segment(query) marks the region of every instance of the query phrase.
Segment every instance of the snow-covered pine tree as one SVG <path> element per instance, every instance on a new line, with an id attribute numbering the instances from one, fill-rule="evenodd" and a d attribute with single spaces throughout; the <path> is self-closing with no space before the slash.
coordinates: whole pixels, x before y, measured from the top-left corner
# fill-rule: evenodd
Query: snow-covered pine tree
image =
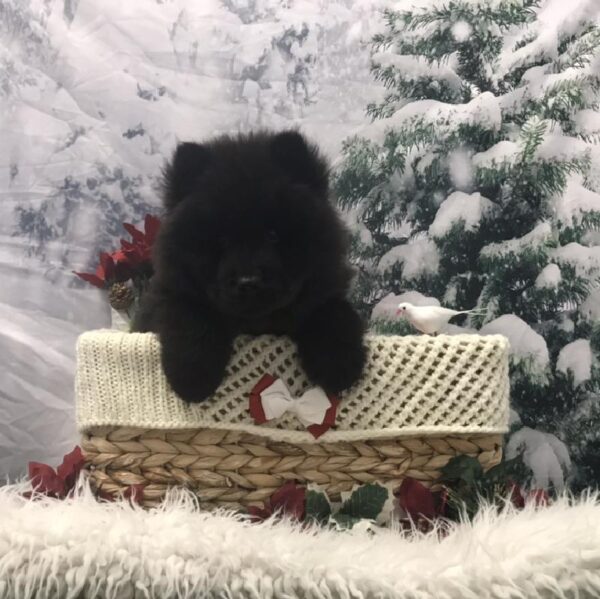
<path id="1" fill-rule="evenodd" d="M 457 309 L 477 307 L 486 311 L 485 317 L 469 322 L 483 331 L 507 334 L 512 344 L 512 400 L 524 426 L 558 436 L 557 443 L 543 443 L 536 458 L 533 440 L 541 436 L 521 433 L 518 440 L 532 466 L 544 461 L 543 453 L 565 440 L 575 464 L 576 486 L 600 482 L 600 370 L 596 356 L 600 349 L 600 293 L 596 290 L 600 268 L 600 150 L 595 146 L 600 134 L 600 49 L 599 6 L 591 0 L 568 3 L 532 0 L 433 0 L 416 9 L 385 11 L 385 31 L 373 38 L 373 74 L 388 90 L 382 102 L 367 107 L 373 121 L 362 136 L 347 140 L 335 183 L 340 205 L 355 223 L 354 256 L 358 269 L 355 300 L 367 314 L 386 294 L 414 290 Z M 388 320 L 373 323 L 381 331 L 406 332 L 403 324 Z M 569 455 L 554 456 L 552 461 L 566 469 Z"/>

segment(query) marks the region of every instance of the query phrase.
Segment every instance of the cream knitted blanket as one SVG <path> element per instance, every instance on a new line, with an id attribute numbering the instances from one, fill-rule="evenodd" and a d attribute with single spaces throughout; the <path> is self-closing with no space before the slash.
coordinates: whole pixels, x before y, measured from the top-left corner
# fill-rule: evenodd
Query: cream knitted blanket
<path id="1" fill-rule="evenodd" d="M 317 440 L 327 442 L 384 437 L 473 433 L 502 433 L 507 430 L 509 385 L 508 376 L 508 341 L 501 335 L 424 336 L 371 336 L 367 338 L 368 362 L 365 374 L 360 382 L 342 396 L 334 429 L 327 432 Z M 298 364 L 294 345 L 287 338 L 263 336 L 239 338 L 224 381 L 213 397 L 201 404 L 185 404 L 171 390 L 161 369 L 159 342 L 153 334 L 125 333 L 104 330 L 84 333 L 78 341 L 76 384 L 77 422 L 81 432 L 103 425 L 160 429 L 216 428 L 245 431 L 283 441 L 298 443 L 315 443 L 314 439 L 294 416 L 286 414 L 261 426 L 254 425 L 248 410 L 248 395 L 263 374 L 269 373 L 282 379 L 294 395 L 302 394 L 310 385 Z"/>

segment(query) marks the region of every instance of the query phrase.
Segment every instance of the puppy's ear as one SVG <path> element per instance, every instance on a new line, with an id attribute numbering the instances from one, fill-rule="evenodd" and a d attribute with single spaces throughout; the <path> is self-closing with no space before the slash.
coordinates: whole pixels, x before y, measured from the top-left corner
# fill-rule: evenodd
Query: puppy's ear
<path id="1" fill-rule="evenodd" d="M 297 131 L 290 130 L 276 134 L 271 141 L 271 151 L 274 160 L 294 182 L 306 185 L 318 193 L 326 195 L 328 188 L 328 166 L 314 145 L 307 143 L 306 139 Z"/>
<path id="2" fill-rule="evenodd" d="M 198 178 L 205 170 L 211 159 L 211 152 L 206 146 L 191 142 L 186 142 L 178 144 L 171 161 L 164 170 L 164 204 L 168 211 L 191 193 Z"/>

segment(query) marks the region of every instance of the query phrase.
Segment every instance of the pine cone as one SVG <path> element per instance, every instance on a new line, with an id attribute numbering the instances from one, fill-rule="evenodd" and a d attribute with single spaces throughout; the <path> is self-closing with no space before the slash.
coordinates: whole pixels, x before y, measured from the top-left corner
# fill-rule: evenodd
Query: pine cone
<path id="1" fill-rule="evenodd" d="M 134 295 L 132 289 L 123 283 L 114 283 L 109 290 L 108 297 L 111 307 L 117 310 L 126 310 L 130 307 L 134 300 Z"/>

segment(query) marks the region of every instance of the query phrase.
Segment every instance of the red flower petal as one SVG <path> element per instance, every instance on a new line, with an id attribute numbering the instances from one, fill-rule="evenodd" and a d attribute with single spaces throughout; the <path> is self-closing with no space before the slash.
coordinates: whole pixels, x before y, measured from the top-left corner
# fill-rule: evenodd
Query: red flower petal
<path id="1" fill-rule="evenodd" d="M 297 486 L 294 482 L 290 481 L 273 494 L 270 499 L 270 507 L 273 512 L 280 511 L 284 514 L 299 520 L 303 519 L 305 511 L 305 504 L 306 492 L 304 488 Z"/>
<path id="2" fill-rule="evenodd" d="M 314 424 L 307 427 L 307 431 L 311 433 L 316 438 L 318 438 L 322 435 L 334 425 L 336 420 L 337 408 L 340 402 L 341 401 L 332 395 L 328 396 L 331 403 L 330 408 L 326 412 L 322 424 Z"/>
<path id="3" fill-rule="evenodd" d="M 109 281 L 114 277 L 115 264 L 111 254 L 103 251 L 100 255 L 100 265 L 99 270 L 101 267 L 100 273 L 104 272 L 103 273 L 103 277 L 105 281 Z M 99 271 L 97 269 L 97 273 L 100 277 Z"/>
<path id="4" fill-rule="evenodd" d="M 152 255 L 152 253 L 151 246 L 147 245 L 143 246 L 141 254 L 144 261 L 151 261 Z"/>
<path id="5" fill-rule="evenodd" d="M 140 265 L 147 262 L 151 262 L 151 248 L 145 243 L 131 243 L 124 240 L 121 240 L 122 251 L 127 261 L 134 269 Z"/>
<path id="6" fill-rule="evenodd" d="M 545 490 L 541 489 L 535 489 L 528 492 L 524 502 L 527 503 L 532 503 L 536 506 L 547 506 L 550 502 L 550 496 Z"/>
<path id="7" fill-rule="evenodd" d="M 513 483 L 510 487 L 509 492 L 509 498 L 512 503 L 516 508 L 520 509 L 525 506 L 525 501 L 522 490 L 518 485 Z"/>
<path id="8" fill-rule="evenodd" d="M 135 250 L 137 246 L 135 244 L 124 239 L 120 239 L 120 243 L 122 251 L 130 251 Z"/>
<path id="9" fill-rule="evenodd" d="M 134 242 L 134 243 L 145 242 L 145 236 L 143 232 L 139 230 L 133 225 L 129 223 L 123 223 L 123 226 L 125 229 L 131 236 Z"/>
<path id="10" fill-rule="evenodd" d="M 445 486 L 442 490 L 437 493 L 436 500 L 437 498 L 436 513 L 440 516 L 445 516 L 448 503 L 449 494 L 448 490 Z"/>
<path id="11" fill-rule="evenodd" d="M 417 480 L 410 478 L 405 478 L 402 483 L 397 493 L 400 506 L 411 518 L 416 520 L 421 517 L 428 518 L 432 518 L 436 515 L 435 502 L 432 492 Z"/>
<path id="12" fill-rule="evenodd" d="M 123 495 L 125 499 L 130 499 L 133 503 L 140 504 L 142 503 L 144 492 L 144 486 L 146 485 L 140 484 L 135 484 L 129 486 L 125 491 Z"/>
<path id="13" fill-rule="evenodd" d="M 115 500 L 115 496 L 103 490 L 97 490 L 95 494 L 98 499 L 109 502 L 114 502 Z"/>
<path id="14" fill-rule="evenodd" d="M 261 508 L 254 506 L 248 506 L 248 513 L 250 514 L 252 522 L 260 522 L 265 520 L 269 518 L 272 514 L 268 509 Z"/>
<path id="15" fill-rule="evenodd" d="M 144 224 L 144 228 L 146 237 L 146 242 L 150 248 L 152 247 L 156 238 L 160 225 L 160 221 L 157 217 L 147 214 L 145 218 Z"/>
<path id="16" fill-rule="evenodd" d="M 120 261 L 122 262 L 127 260 L 125 253 L 121 250 L 115 250 L 111 255 L 112 258 L 114 263 L 116 264 Z"/>
<path id="17" fill-rule="evenodd" d="M 78 477 L 85 464 L 85 460 L 83 455 L 79 446 L 76 446 L 71 453 L 65 455 L 61 464 L 56 470 L 59 477 L 64 481 L 65 485 L 66 491 L 70 490 L 74 487 Z"/>
<path id="18" fill-rule="evenodd" d="M 122 283 L 127 281 L 132 278 L 133 273 L 132 269 L 132 265 L 127 261 L 121 261 L 116 264 L 115 268 L 114 277 L 116 282 Z"/>
<path id="19" fill-rule="evenodd" d="M 96 287 L 100 288 L 104 288 L 105 284 L 104 280 L 96 275 L 97 274 L 77 272 L 74 271 L 72 272 L 83 280 L 91 284 Z"/>
<path id="20" fill-rule="evenodd" d="M 48 477 L 56 474 L 54 470 L 51 466 L 46 464 L 35 462 L 29 462 L 28 467 L 29 477 L 31 481 L 36 477 Z"/>
<path id="21" fill-rule="evenodd" d="M 136 246 L 132 249 L 125 249 L 124 254 L 128 263 L 132 268 L 136 268 L 141 262 L 141 255 L 139 250 Z"/>
<path id="22" fill-rule="evenodd" d="M 275 382 L 278 378 L 268 374 L 264 374 L 259 381 L 250 392 L 249 401 L 249 411 L 254 420 L 255 424 L 259 425 L 264 424 L 267 420 L 262 405 L 261 393 Z"/>
<path id="23" fill-rule="evenodd" d="M 56 473 L 52 467 L 42 463 L 30 462 L 28 466 L 30 480 L 33 488 L 38 492 L 46 494 L 53 497 L 64 497 L 66 493 L 64 481 Z"/>

